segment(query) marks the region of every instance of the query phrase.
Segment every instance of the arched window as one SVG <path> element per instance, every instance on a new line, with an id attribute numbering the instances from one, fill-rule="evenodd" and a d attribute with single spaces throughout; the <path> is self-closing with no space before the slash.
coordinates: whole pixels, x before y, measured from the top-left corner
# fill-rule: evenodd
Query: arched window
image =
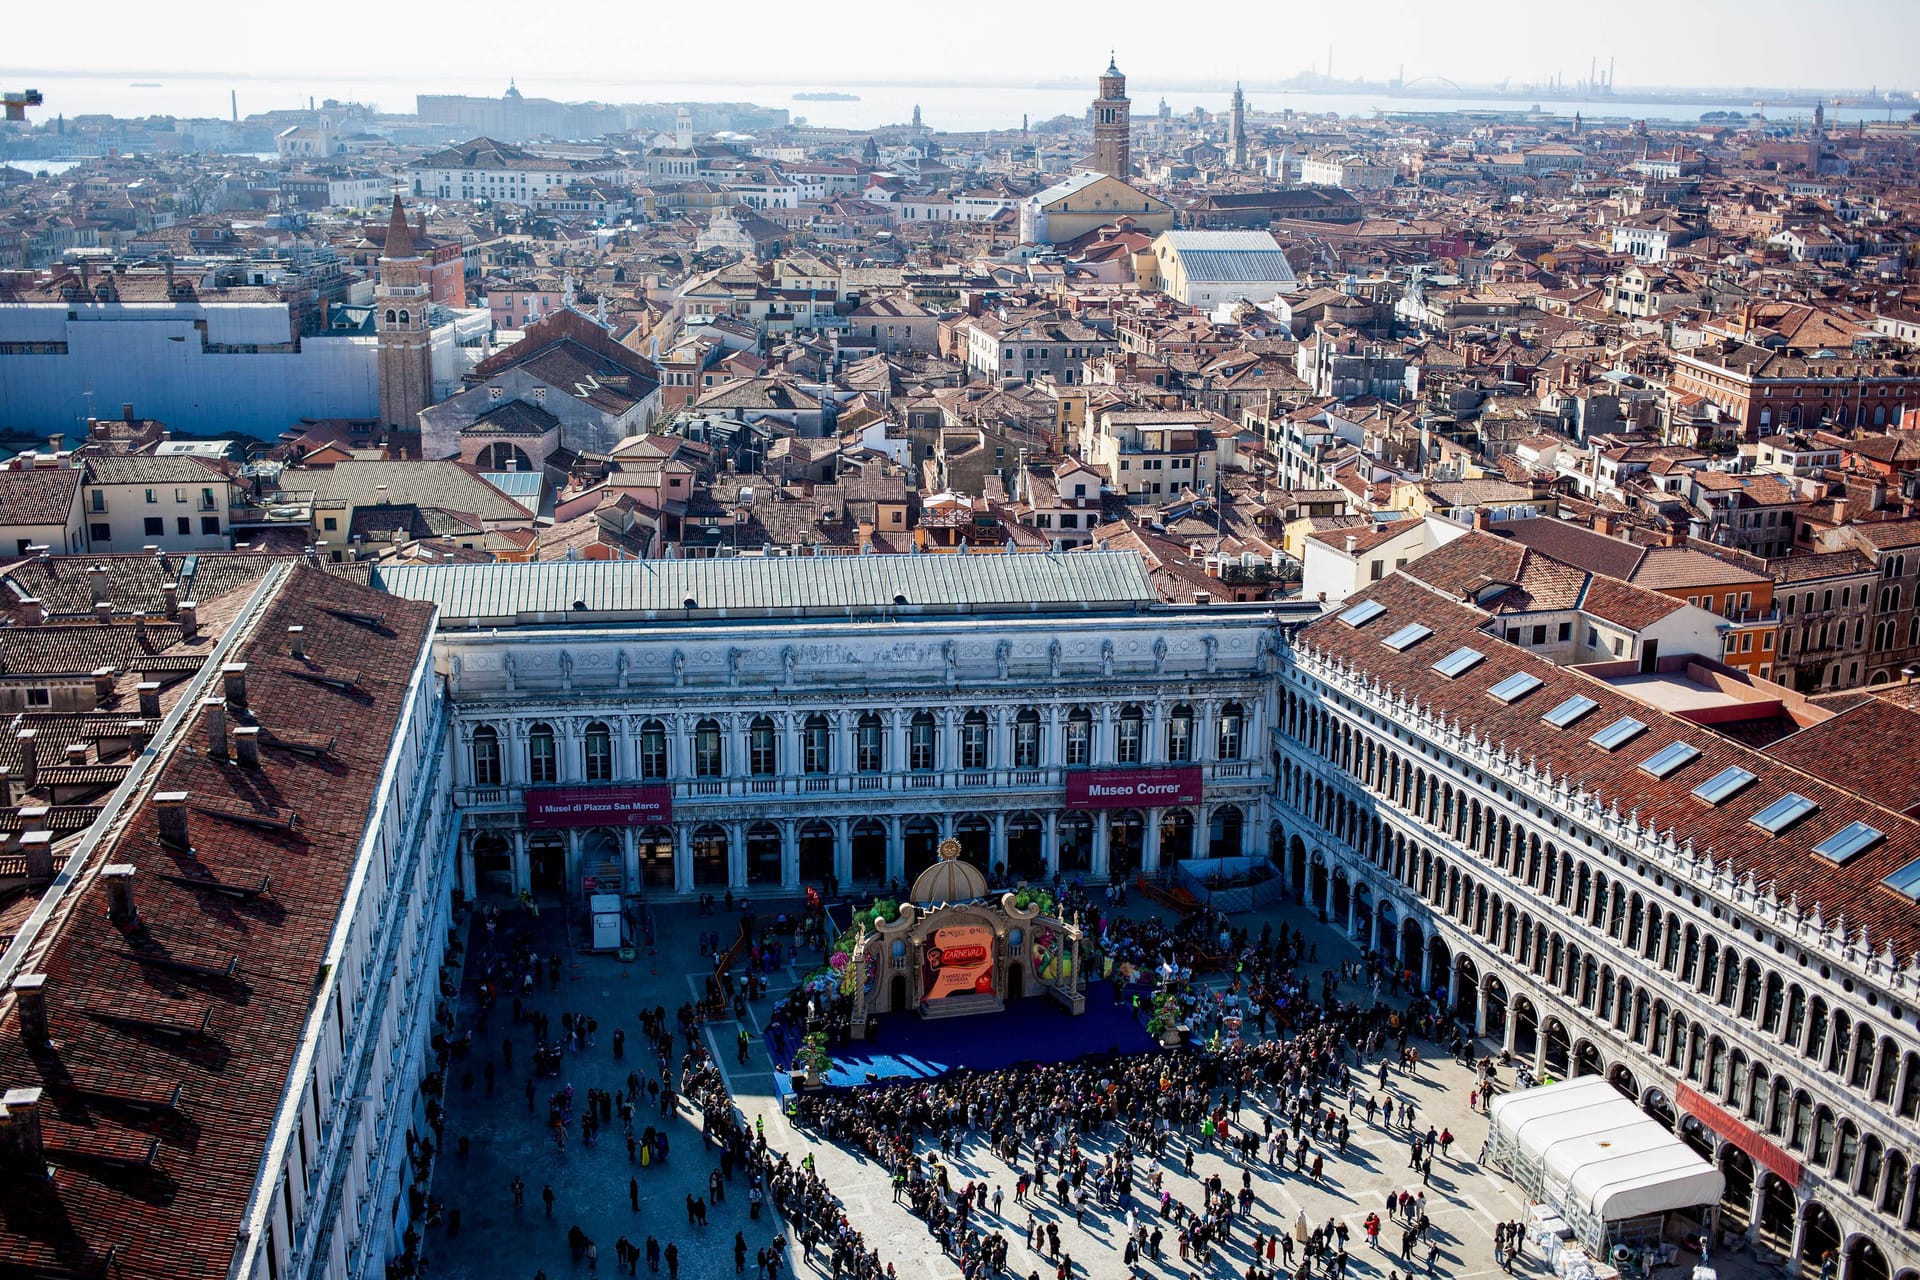
<path id="1" fill-rule="evenodd" d="M 390 307 L 385 313 L 385 323 L 390 326 L 396 324 L 396 311 Z"/>
<path id="2" fill-rule="evenodd" d="M 810 775 L 830 774 L 832 766 L 832 737 L 828 720 L 825 715 L 815 714 L 808 717 L 804 723 L 802 733 L 803 772 Z"/>
<path id="3" fill-rule="evenodd" d="M 583 740 L 583 760 L 585 776 L 588 781 L 603 782 L 611 780 L 613 776 L 613 750 L 609 727 L 603 722 L 593 722 L 587 726 Z"/>
<path id="4" fill-rule="evenodd" d="M 716 778 L 722 776 L 724 769 L 724 751 L 723 736 L 717 720 L 709 718 L 698 722 L 694 731 L 694 774 L 700 778 Z"/>
<path id="5" fill-rule="evenodd" d="M 493 727 L 483 725 L 475 730 L 472 739 L 472 775 L 475 786 L 499 786 L 502 781 L 501 758 L 498 733 Z"/>
<path id="6" fill-rule="evenodd" d="M 1813 1110 L 1810 1096 L 1801 1092 L 1795 1092 L 1792 1098 L 1791 1116 L 1787 1136 L 1789 1145 L 1797 1150 L 1805 1150 L 1812 1133 L 1813 1121 Z"/>
<path id="7" fill-rule="evenodd" d="M 1193 759 L 1193 713 L 1191 707 L 1183 704 L 1173 708 L 1169 716 L 1167 726 L 1166 758 L 1168 762 L 1183 763 Z"/>
<path id="8" fill-rule="evenodd" d="M 1066 725 L 1065 745 L 1067 765 L 1088 765 L 1091 759 L 1093 726 L 1091 713 L 1086 707 L 1076 707 L 1069 714 Z"/>
<path id="9" fill-rule="evenodd" d="M 399 311 L 399 323 L 404 326 L 410 323 L 410 314 L 408 310 L 403 309 Z"/>
<path id="10" fill-rule="evenodd" d="M 1018 713 L 1013 725 L 1012 750 L 1013 765 L 1017 768 L 1034 768 L 1040 765 L 1040 717 L 1037 711 L 1029 708 Z"/>
<path id="11" fill-rule="evenodd" d="M 988 719 L 984 711 L 976 709 L 967 713 L 963 719 L 961 727 L 961 768 L 968 770 L 981 770 L 988 767 L 988 752 L 989 732 Z"/>
<path id="12" fill-rule="evenodd" d="M 761 716 L 752 721 L 748 730 L 748 761 L 750 774 L 759 777 L 773 776 L 778 770 L 777 736 L 774 724 L 769 717 Z"/>
<path id="13" fill-rule="evenodd" d="M 640 775 L 643 780 L 658 781 L 669 777 L 669 760 L 668 739 L 666 725 L 657 718 L 644 722 L 641 728 L 639 740 Z"/>
<path id="14" fill-rule="evenodd" d="M 533 726 L 529 734 L 528 758 L 530 781 L 535 784 L 547 784 L 557 782 L 557 763 L 554 730 L 544 722 Z"/>
<path id="15" fill-rule="evenodd" d="M 878 773 L 885 767 L 885 731 L 879 714 L 869 712 L 860 717 L 856 726 L 856 769 L 863 773 Z"/>
<path id="16" fill-rule="evenodd" d="M 1116 746 L 1116 762 L 1124 764 L 1138 764 L 1142 758 L 1144 729 L 1144 716 L 1140 705 L 1128 704 L 1120 713 Z"/>
<path id="17" fill-rule="evenodd" d="M 922 772 L 934 770 L 937 766 L 937 728 L 934 716 L 929 712 L 924 711 L 914 714 L 909 726 L 909 767 L 911 771 Z"/>

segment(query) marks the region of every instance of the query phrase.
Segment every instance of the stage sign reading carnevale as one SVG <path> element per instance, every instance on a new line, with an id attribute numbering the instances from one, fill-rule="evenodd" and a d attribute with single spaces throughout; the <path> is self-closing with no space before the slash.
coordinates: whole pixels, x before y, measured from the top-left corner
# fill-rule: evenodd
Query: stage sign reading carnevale
<path id="1" fill-rule="evenodd" d="M 672 804 L 671 787 L 663 785 L 651 786 L 542 787 L 529 789 L 526 794 L 526 816 L 529 829 L 544 829 L 604 826 L 645 826 L 670 822 Z"/>
<path id="2" fill-rule="evenodd" d="M 992 974 L 994 931 L 987 925 L 959 925 L 937 928 L 926 944 L 923 963 L 923 1002 L 952 995 L 994 991 Z"/>
<path id="3" fill-rule="evenodd" d="M 1197 765 L 1117 770 L 1082 770 L 1067 773 L 1066 806 L 1070 809 L 1105 809 L 1193 804 L 1200 801 L 1203 789 L 1201 768 Z"/>

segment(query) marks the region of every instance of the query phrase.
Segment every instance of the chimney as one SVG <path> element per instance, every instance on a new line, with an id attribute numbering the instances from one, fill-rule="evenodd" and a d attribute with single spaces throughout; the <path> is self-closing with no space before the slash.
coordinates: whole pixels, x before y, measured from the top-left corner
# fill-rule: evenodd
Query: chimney
<path id="1" fill-rule="evenodd" d="M 229 750 L 225 700 L 217 697 L 209 697 L 202 700 L 202 716 L 206 729 L 208 755 L 223 759 L 229 756 Z"/>
<path id="2" fill-rule="evenodd" d="M 159 695 L 162 685 L 157 681 L 142 681 L 137 685 L 139 715 L 144 718 L 157 718 L 161 715 Z"/>
<path id="3" fill-rule="evenodd" d="M 147 614 L 145 610 L 135 610 L 132 616 L 136 643 L 144 647 L 148 643 L 147 620 Z"/>
<path id="4" fill-rule="evenodd" d="M 238 763 L 242 768 L 255 769 L 260 768 L 259 739 L 260 729 L 256 726 L 242 726 L 234 729 L 233 738 Z"/>
<path id="5" fill-rule="evenodd" d="M 389 501 L 389 497 L 390 487 L 385 484 L 376 485 L 376 505 L 387 505 Z"/>
<path id="6" fill-rule="evenodd" d="M 1353 555 L 1357 553 L 1358 543 L 1357 535 L 1348 534 L 1345 539 L 1345 550 L 1348 555 Z"/>
<path id="7" fill-rule="evenodd" d="M 1207 606 L 1211 604 L 1212 597 L 1212 593 L 1208 591 L 1194 591 L 1192 594 L 1192 601 L 1195 606 Z"/>
<path id="8" fill-rule="evenodd" d="M 102 867 L 101 876 L 107 885 L 109 918 L 117 924 L 125 925 L 133 923 L 137 919 L 138 913 L 134 902 L 133 891 L 136 868 L 133 864 L 115 863 Z"/>
<path id="9" fill-rule="evenodd" d="M 14 782 L 11 772 L 4 770 L 0 770 L 0 808 L 12 808 L 16 802 Z"/>
<path id="10" fill-rule="evenodd" d="M 133 402 L 123 402 L 122 411 L 122 418 L 125 423 L 132 423 L 136 421 Z"/>
<path id="11" fill-rule="evenodd" d="M 168 581 L 162 587 L 165 615 L 169 620 L 177 618 L 180 611 L 179 586 L 177 581 Z"/>
<path id="12" fill-rule="evenodd" d="M 90 598 L 96 605 L 108 599 L 108 581 L 110 572 L 107 566 L 95 564 L 86 569 Z"/>
<path id="13" fill-rule="evenodd" d="M 112 622 L 113 616 L 113 606 L 111 602 L 106 600 L 95 600 L 93 609 L 96 622 L 102 624 L 108 624 Z"/>
<path id="14" fill-rule="evenodd" d="M 37 758 L 37 730 L 23 729 L 16 734 L 22 790 L 30 792 L 36 787 L 38 781 L 37 774 L 38 763 Z"/>
<path id="15" fill-rule="evenodd" d="M 115 688 L 115 669 L 111 666 L 104 666 L 93 670 L 92 676 L 97 704 L 103 705 L 112 699 Z"/>
<path id="16" fill-rule="evenodd" d="M 1473 513 L 1473 529 L 1480 531 L 1486 531 L 1490 529 L 1492 521 L 1490 511 L 1484 508 L 1476 508 Z"/>
<path id="17" fill-rule="evenodd" d="M 69 767 L 84 767 L 88 762 L 88 756 L 89 748 L 83 743 L 74 743 L 67 746 L 64 753 L 64 764 Z"/>
<path id="18" fill-rule="evenodd" d="M 1616 529 L 1616 517 L 1610 513 L 1597 513 L 1594 518 L 1593 530 L 1602 536 L 1613 537 Z"/>
<path id="19" fill-rule="evenodd" d="M 194 639 L 197 635 L 197 600 L 188 600 L 180 603 L 177 620 L 180 628 L 182 639 Z"/>
<path id="20" fill-rule="evenodd" d="M 38 597 L 24 597 L 18 603 L 18 611 L 25 625 L 36 625 L 46 622 L 49 616 Z"/>
<path id="21" fill-rule="evenodd" d="M 287 629 L 291 655 L 296 659 L 303 661 L 307 658 L 304 639 L 304 625 L 289 625 Z"/>
<path id="22" fill-rule="evenodd" d="M 143 751 L 153 735 L 145 720 L 131 719 L 123 723 L 130 753 L 136 757 Z"/>
<path id="23" fill-rule="evenodd" d="M 189 793 L 184 791 L 156 793 L 154 797 L 157 813 L 160 840 L 166 846 L 183 851 L 191 852 L 187 805 Z"/>
<path id="24" fill-rule="evenodd" d="M 248 704 L 245 680 L 247 669 L 247 663 L 229 663 L 222 666 L 225 698 L 227 703 L 238 710 L 245 710 Z"/>
<path id="25" fill-rule="evenodd" d="M 155 546 L 154 551 L 155 563 L 163 573 L 171 573 L 170 559 L 164 550 Z"/>
<path id="26" fill-rule="evenodd" d="M 40 1182 L 50 1181 L 50 1177 L 44 1158 L 40 1117 L 42 1090 L 38 1087 L 9 1088 L 0 1099 L 0 1165 L 15 1174 L 25 1174 Z"/>
<path id="27" fill-rule="evenodd" d="M 42 887 L 51 884 L 54 877 L 52 840 L 53 833 L 43 830 L 25 831 L 20 838 L 20 849 L 24 859 L 26 876 L 31 886 Z"/>
<path id="28" fill-rule="evenodd" d="M 14 978 L 11 989 L 15 997 L 21 1036 L 30 1049 L 44 1048 L 49 1042 L 46 998 L 47 975 L 43 973 L 26 973 Z"/>

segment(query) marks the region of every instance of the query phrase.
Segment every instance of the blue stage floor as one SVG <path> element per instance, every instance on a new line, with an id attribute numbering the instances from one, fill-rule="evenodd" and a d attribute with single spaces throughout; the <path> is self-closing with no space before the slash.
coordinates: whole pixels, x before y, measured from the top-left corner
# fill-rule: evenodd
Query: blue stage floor
<path id="1" fill-rule="evenodd" d="M 1045 995 L 1015 1000 L 1001 1012 L 927 1021 L 915 1013 L 882 1014 L 875 1039 L 842 1045 L 824 1082 L 829 1088 L 863 1085 L 875 1080 L 930 1079 L 958 1070 L 992 1070 L 1028 1062 L 1063 1062 L 1099 1052 L 1144 1053 L 1160 1048 L 1131 1007 L 1132 988 L 1116 1003 L 1110 985 L 1101 983 L 1088 986 L 1085 1013 L 1075 1018 Z M 1147 988 L 1139 988 L 1144 1002 Z"/>

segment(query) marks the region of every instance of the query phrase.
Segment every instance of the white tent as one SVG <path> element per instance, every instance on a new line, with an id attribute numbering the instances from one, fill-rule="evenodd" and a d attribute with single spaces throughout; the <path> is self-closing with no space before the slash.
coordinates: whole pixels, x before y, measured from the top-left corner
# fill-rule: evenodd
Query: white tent
<path id="1" fill-rule="evenodd" d="M 1536 1171 L 1542 1195 L 1573 1222 L 1605 1223 L 1716 1204 L 1725 1191 L 1724 1174 L 1601 1078 L 1586 1077 L 1506 1094 L 1490 1106 L 1496 1150 L 1521 1168 Z"/>

